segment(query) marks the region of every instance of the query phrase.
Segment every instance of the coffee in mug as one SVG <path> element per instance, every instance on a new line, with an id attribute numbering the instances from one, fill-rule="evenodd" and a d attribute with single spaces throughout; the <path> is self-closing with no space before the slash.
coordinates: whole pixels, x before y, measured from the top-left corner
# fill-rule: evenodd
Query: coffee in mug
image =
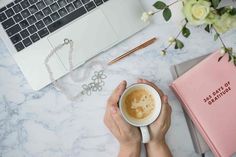
<path id="1" fill-rule="evenodd" d="M 149 131 L 148 130 L 147 126 L 154 122 L 159 115 L 161 110 L 161 99 L 157 91 L 152 87 L 146 84 L 134 84 L 127 88 L 126 89 L 122 95 L 119 102 L 119 106 L 122 114 L 125 120 L 132 125 L 140 128 L 142 135 L 142 139 L 143 143 L 147 143 L 150 139 Z"/>
<path id="2" fill-rule="evenodd" d="M 137 89 L 130 90 L 129 93 L 126 94 L 123 99 L 123 107 L 128 116 L 138 120 L 140 120 L 144 119 L 150 115 L 154 111 L 155 105 L 155 100 L 153 95 L 147 89 L 141 88 L 135 88 Z"/>

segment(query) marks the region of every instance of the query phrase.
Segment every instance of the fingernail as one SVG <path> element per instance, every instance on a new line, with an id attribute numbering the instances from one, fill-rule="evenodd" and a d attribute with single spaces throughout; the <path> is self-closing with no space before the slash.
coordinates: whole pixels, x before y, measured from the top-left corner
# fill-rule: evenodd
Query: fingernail
<path id="1" fill-rule="evenodd" d="M 163 101 L 164 103 L 168 103 L 168 96 L 164 95 L 163 97 Z"/>
<path id="2" fill-rule="evenodd" d="M 136 81 L 141 82 L 142 82 L 143 79 L 140 78 Z"/>
<path id="3" fill-rule="evenodd" d="M 122 81 L 121 81 L 120 85 L 123 85 L 127 82 L 124 80 Z"/>
<path id="4" fill-rule="evenodd" d="M 112 106 L 111 109 L 110 109 L 112 114 L 115 114 L 117 111 L 116 107 Z"/>

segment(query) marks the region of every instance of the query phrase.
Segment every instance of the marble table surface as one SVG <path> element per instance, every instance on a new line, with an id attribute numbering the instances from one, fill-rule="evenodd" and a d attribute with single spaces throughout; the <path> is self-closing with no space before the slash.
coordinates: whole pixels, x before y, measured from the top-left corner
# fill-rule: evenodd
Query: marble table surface
<path id="1" fill-rule="evenodd" d="M 178 101 L 168 86 L 172 82 L 172 77 L 169 69 L 171 65 L 214 51 L 221 46 L 219 41 L 213 42 L 213 35 L 206 33 L 200 28 L 191 28 L 192 33 L 190 39 L 183 39 L 186 45 L 182 51 L 170 49 L 168 54 L 164 57 L 160 55 L 160 51 L 168 44 L 167 41 L 169 37 L 177 34 L 180 24 L 177 17 L 168 23 L 164 22 L 160 14 L 154 17 L 150 26 L 121 43 L 93 59 L 107 62 L 138 44 L 154 36 L 160 37 L 158 41 L 152 45 L 113 65 L 105 69 L 106 78 L 104 89 L 100 92 L 94 93 L 90 96 L 84 96 L 73 102 L 67 99 L 63 94 L 59 92 L 51 85 L 39 91 L 33 91 L 30 87 L 16 64 L 1 40 L 0 41 L 0 157 L 105 157 L 109 157 L 117 155 L 119 145 L 103 123 L 103 117 L 107 98 L 121 80 L 127 80 L 128 84 L 132 84 L 139 78 L 144 78 L 155 82 L 169 96 L 169 100 L 173 110 L 171 127 L 167 135 L 167 142 L 172 152 L 175 157 L 196 157 L 198 156 L 194 151 L 190 136 L 182 110 Z M 232 31 L 222 36 L 227 44 L 236 47 L 236 32 Z M 149 10 L 154 0 L 142 0 L 143 5 Z M 213 156 L 209 151 L 207 157 Z M 79 68 L 84 69 L 86 65 Z"/>

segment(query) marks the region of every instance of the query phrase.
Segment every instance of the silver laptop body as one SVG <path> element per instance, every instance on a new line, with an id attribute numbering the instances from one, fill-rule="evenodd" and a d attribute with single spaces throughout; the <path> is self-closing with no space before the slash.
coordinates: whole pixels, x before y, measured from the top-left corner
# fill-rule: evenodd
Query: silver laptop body
<path id="1" fill-rule="evenodd" d="M 73 40 L 74 44 L 73 62 L 77 67 L 81 65 L 91 58 L 103 51 L 108 49 L 135 33 L 139 31 L 149 24 L 140 20 L 143 10 L 139 0 L 17 0 L 13 1 L 7 0 L 0 0 L 0 36 L 31 86 L 34 90 L 38 90 L 51 83 L 48 73 L 44 64 L 45 59 L 53 48 L 62 43 L 66 38 Z M 52 69 L 55 78 L 57 79 L 68 73 L 69 69 L 68 56 L 69 47 L 64 47 L 54 56 L 50 60 L 49 64 Z"/>

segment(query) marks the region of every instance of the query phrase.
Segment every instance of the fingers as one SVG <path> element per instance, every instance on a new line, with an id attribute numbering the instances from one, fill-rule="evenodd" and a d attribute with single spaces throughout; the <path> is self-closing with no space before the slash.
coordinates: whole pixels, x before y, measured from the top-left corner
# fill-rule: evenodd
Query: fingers
<path id="1" fill-rule="evenodd" d="M 169 119 L 171 119 L 171 114 L 172 110 L 169 104 L 168 103 L 168 98 L 165 94 L 162 98 L 163 101 L 160 115 L 158 119 L 158 121 L 164 122 Z"/>
<path id="2" fill-rule="evenodd" d="M 138 82 L 139 83 L 143 83 L 149 85 L 155 89 L 159 94 L 161 97 L 164 95 L 163 91 L 159 88 L 153 83 L 147 80 L 143 79 L 139 79 Z"/>
<path id="3" fill-rule="evenodd" d="M 111 96 L 110 96 L 108 100 L 105 114 L 104 118 L 104 122 L 105 124 L 112 133 L 114 136 L 118 136 L 123 128 L 128 127 L 125 125 L 128 125 L 121 116 L 118 107 L 118 102 L 120 97 L 124 91 L 126 87 L 126 81 L 122 81 L 116 88 L 113 92 Z"/>
<path id="4" fill-rule="evenodd" d="M 109 109 L 107 107 L 107 109 L 105 113 L 104 119 L 104 123 L 106 126 L 115 137 L 117 138 L 120 133 L 119 127 L 117 126 L 112 117 Z"/>
<path id="5" fill-rule="evenodd" d="M 107 106 L 111 107 L 111 105 L 116 104 L 116 106 L 118 102 L 120 97 L 124 91 L 126 87 L 127 84 L 126 81 L 122 81 L 116 88 L 113 92 L 111 96 L 109 97 L 108 101 Z"/>
<path id="6" fill-rule="evenodd" d="M 126 133 L 131 127 L 130 124 L 127 123 L 122 116 L 120 112 L 118 107 L 114 105 L 110 108 L 110 110 L 111 114 L 114 121 L 119 128 L 121 132 L 123 129 Z"/>

